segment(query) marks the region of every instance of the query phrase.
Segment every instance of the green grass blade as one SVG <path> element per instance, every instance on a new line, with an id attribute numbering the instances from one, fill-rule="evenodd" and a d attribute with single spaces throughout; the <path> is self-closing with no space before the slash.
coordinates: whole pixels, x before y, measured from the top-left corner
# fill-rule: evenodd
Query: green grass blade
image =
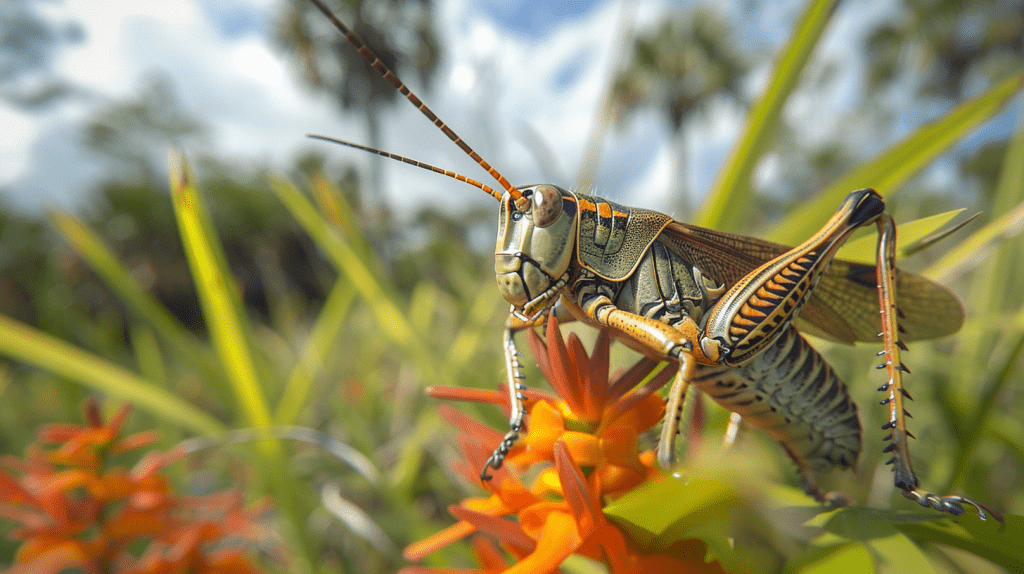
<path id="1" fill-rule="evenodd" d="M 378 280 L 367 265 L 352 248 L 322 216 L 300 190 L 287 181 L 276 179 L 271 181 L 271 188 L 286 207 L 332 263 L 348 280 L 369 305 L 384 334 L 405 351 L 411 353 L 425 377 L 436 377 L 435 362 L 429 349 L 417 335 L 412 323 L 408 317 L 388 294 L 384 287 Z"/>
<path id="2" fill-rule="evenodd" d="M 171 161 L 171 186 L 173 203 L 186 257 L 196 282 L 196 290 L 213 344 L 222 362 L 237 399 L 249 423 L 256 427 L 267 427 L 273 423 L 263 390 L 259 382 L 247 335 L 248 329 L 238 293 L 226 266 L 222 250 L 209 222 L 209 216 L 194 184 L 184 158 L 180 157 Z"/>
<path id="3" fill-rule="evenodd" d="M 790 42 L 777 60 L 772 77 L 763 95 L 750 111 L 742 135 L 726 161 L 706 199 L 697 214 L 697 224 L 718 229 L 727 229 L 740 221 L 737 215 L 749 198 L 751 174 L 774 135 L 784 104 L 794 89 L 836 5 L 836 0 L 815 0 L 808 5 L 791 36 Z"/>
<path id="4" fill-rule="evenodd" d="M 223 425 L 205 413 L 159 386 L 132 373 L 117 365 L 90 354 L 84 350 L 8 317 L 0 315 L 0 352 L 12 359 L 26 363 L 110 395 L 133 403 L 160 418 L 201 434 L 218 434 L 224 430 Z"/>
<path id="5" fill-rule="evenodd" d="M 484 338 L 495 336 L 490 330 L 489 318 L 499 309 L 507 312 L 507 306 L 503 305 L 504 301 L 491 290 L 481 287 L 471 305 L 469 313 L 452 342 L 446 361 L 446 365 L 451 372 L 460 372 L 469 365 L 475 356 Z M 489 277 L 486 281 L 489 286 L 493 286 L 493 282 Z"/>
<path id="6" fill-rule="evenodd" d="M 1021 263 L 1021 239 L 1015 238 L 997 247 L 989 257 L 986 265 L 982 267 L 972 284 L 971 299 L 979 303 L 977 312 L 987 315 L 996 316 L 1012 307 L 1014 296 L 1019 290 Z M 992 217 L 1002 216 L 1024 201 L 1024 125 L 1021 125 L 1011 140 L 1007 148 L 992 204 Z M 985 333 L 972 339 L 973 349 L 967 349 L 968 356 L 975 357 L 979 364 L 985 364 L 995 342 L 994 333 Z"/>
<path id="7" fill-rule="evenodd" d="M 176 350 L 179 356 L 192 364 L 206 381 L 223 381 L 224 375 L 207 346 L 201 342 L 178 321 L 161 303 L 140 285 L 98 236 L 81 220 L 66 212 L 52 212 L 49 217 L 64 238 L 97 275 L 111 288 L 122 302 L 138 317 L 147 323 L 163 341 Z"/>
<path id="8" fill-rule="evenodd" d="M 315 377 L 326 355 L 335 344 L 343 326 L 354 299 L 355 293 L 350 286 L 341 281 L 337 281 L 329 294 L 319 315 L 312 329 L 308 340 L 289 376 L 280 400 L 275 410 L 274 419 L 277 425 L 287 425 L 294 424 L 309 398 Z"/>
<path id="9" fill-rule="evenodd" d="M 940 119 L 924 126 L 900 142 L 881 153 L 875 158 L 850 171 L 816 196 L 790 212 L 767 238 L 785 244 L 796 244 L 812 234 L 823 222 L 817 216 L 821 213 L 831 213 L 851 191 L 866 187 L 876 188 L 884 195 L 892 193 L 949 147 L 1000 111 L 1020 90 L 1024 82 L 1024 75 L 1017 74 L 990 89 L 986 92 L 957 106 Z"/>
<path id="10" fill-rule="evenodd" d="M 939 282 L 947 282 L 968 268 L 974 266 L 983 261 L 986 253 L 994 243 L 1005 241 L 1016 236 L 1024 230 L 1024 201 L 1010 211 L 976 231 L 934 263 L 924 271 L 925 275 Z"/>
<path id="11" fill-rule="evenodd" d="M 164 384 L 169 377 L 157 338 L 151 329 L 143 325 L 134 325 L 130 332 L 131 347 L 134 352 L 138 369 L 144 378 Z"/>

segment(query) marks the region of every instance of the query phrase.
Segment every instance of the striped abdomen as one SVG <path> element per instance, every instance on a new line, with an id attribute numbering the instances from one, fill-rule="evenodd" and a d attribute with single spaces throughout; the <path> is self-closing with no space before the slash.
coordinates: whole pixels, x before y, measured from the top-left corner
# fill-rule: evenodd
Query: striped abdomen
<path id="1" fill-rule="evenodd" d="M 724 407 L 740 415 L 772 435 L 801 467 L 822 470 L 836 466 L 846 468 L 855 465 L 861 448 L 861 428 L 857 408 L 844 384 L 820 354 L 793 328 L 789 327 L 775 342 L 740 367 L 699 365 L 692 383 Z"/>

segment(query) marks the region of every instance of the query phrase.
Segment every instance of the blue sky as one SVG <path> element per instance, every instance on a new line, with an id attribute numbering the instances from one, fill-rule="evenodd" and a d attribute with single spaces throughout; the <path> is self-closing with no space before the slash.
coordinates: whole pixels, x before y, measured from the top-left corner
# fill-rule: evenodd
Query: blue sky
<path id="1" fill-rule="evenodd" d="M 151 0 L 144 2 L 97 0 L 90 2 L 40 2 L 37 9 L 53 23 L 75 22 L 83 28 L 85 41 L 59 49 L 54 69 L 88 94 L 37 114 L 0 105 L 0 123 L 7 130 L 0 144 L 0 184 L 6 203 L 22 210 L 38 210 L 51 205 L 79 206 L 88 202 L 87 190 L 101 177 L 100 164 L 79 146 L 81 124 L 96 110 L 131 97 L 155 77 L 170 79 L 182 107 L 210 126 L 210 148 L 226 161 L 261 161 L 278 170 L 286 170 L 301 151 L 318 147 L 340 164 L 354 162 L 369 166 L 370 155 L 307 140 L 305 133 L 320 133 L 359 142 L 367 141 L 361 119 L 339 115 L 331 101 L 302 87 L 289 61 L 268 41 L 279 6 L 275 0 Z M 616 55 L 614 39 L 625 15 L 638 30 L 651 26 L 677 1 L 637 0 L 626 14 L 618 1 L 437 0 L 434 22 L 446 48 L 432 90 L 427 92 L 410 77 L 404 78 L 450 126 L 516 185 L 550 180 L 571 187 L 579 172 L 586 142 L 597 117 Z M 678 146 L 685 148 L 687 188 L 698 194 L 707 189 L 738 132 L 744 111 L 722 104 L 693 134 L 674 142 L 657 116 L 639 114 L 623 129 L 609 132 L 593 192 L 625 203 L 672 211 Z M 849 129 L 849 138 L 862 137 L 842 114 L 857 97 L 861 68 L 847 53 L 871 23 L 886 14 L 888 3 L 852 0 L 843 4 L 823 39 L 819 57 L 840 67 L 825 92 L 795 94 L 786 113 L 807 127 L 799 136 L 811 141 L 827 139 L 837 129 Z M 399 101 L 382 121 L 385 149 L 486 180 L 485 175 L 411 106 Z M 747 86 L 752 98 L 767 79 L 771 57 L 785 39 L 803 3 L 790 0 L 740 22 L 738 34 L 765 54 Z M 384 186 L 392 204 L 418 204 L 463 191 L 458 183 L 392 161 L 386 166 Z M 554 170 L 539 166 L 530 138 L 539 138 L 551 152 Z M 717 2 L 718 8 L 738 19 L 743 2 Z M 773 163 L 767 161 L 758 177 L 770 183 Z M 489 201 L 469 187 L 470 201 Z M 908 121 L 907 131 L 923 118 Z"/>
<path id="2" fill-rule="evenodd" d="M 339 115 L 328 99 L 301 86 L 291 65 L 268 41 L 278 7 L 273 0 L 158 0 L 134 3 L 102 0 L 88 3 L 40 3 L 37 9 L 52 23 L 74 22 L 83 28 L 84 41 L 59 49 L 53 69 L 88 94 L 37 114 L 0 105 L 0 121 L 11 128 L 0 150 L 0 185 L 6 189 L 8 203 L 29 211 L 52 205 L 78 205 L 99 176 L 100 165 L 79 145 L 81 125 L 92 113 L 114 101 L 130 98 L 156 76 L 170 80 L 184 109 L 211 126 L 211 147 L 228 159 L 263 161 L 283 170 L 302 149 L 323 145 L 308 141 L 303 135 L 311 131 L 364 142 L 362 121 Z M 516 138 L 527 124 L 542 135 L 549 146 L 557 150 L 562 170 L 573 173 L 599 102 L 611 52 L 607 37 L 613 33 L 619 8 L 616 2 L 517 3 L 440 0 L 434 20 L 446 44 L 445 58 L 433 91 L 422 95 L 466 140 L 485 142 L 497 136 L 509 143 L 491 151 L 491 161 L 515 181 L 534 180 L 541 174 L 525 165 L 535 163 Z M 480 177 L 474 167 L 409 105 L 399 105 L 384 122 L 387 149 Z M 452 185 L 439 179 L 424 189 L 416 183 L 433 176 L 397 165 L 386 168 L 388 188 L 418 189 L 419 201 Z M 351 151 L 334 148 L 327 151 L 348 161 L 369 162 Z M 652 2 L 643 10 L 653 20 L 665 7 Z M 489 125 L 496 134 L 482 132 L 481 125 Z M 484 102 L 483 93 L 499 95 Z M 631 171 L 650 168 L 638 165 Z"/>

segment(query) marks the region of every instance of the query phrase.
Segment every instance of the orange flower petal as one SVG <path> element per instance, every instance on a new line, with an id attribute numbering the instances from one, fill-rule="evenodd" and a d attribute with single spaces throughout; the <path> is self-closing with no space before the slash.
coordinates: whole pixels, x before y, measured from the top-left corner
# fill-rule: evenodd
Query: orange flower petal
<path id="1" fill-rule="evenodd" d="M 483 536 L 473 536 L 471 541 L 474 555 L 479 563 L 486 570 L 497 572 L 503 571 L 509 566 L 504 556 L 491 540 Z"/>
<path id="2" fill-rule="evenodd" d="M 464 387 L 438 386 L 430 386 L 425 389 L 425 393 L 429 396 L 440 399 L 449 400 L 466 401 L 488 403 L 499 405 L 508 404 L 508 394 L 500 391 L 476 389 Z"/>
<path id="3" fill-rule="evenodd" d="M 590 379 L 590 369 L 589 364 L 590 360 L 578 336 L 571 332 L 566 342 L 566 347 L 571 364 L 570 380 L 574 382 L 575 392 L 579 396 L 581 411 L 577 413 L 580 419 L 588 421 L 594 421 L 599 420 L 603 406 L 604 392 L 607 380 L 597 382 Z"/>
<path id="4" fill-rule="evenodd" d="M 624 424 L 614 424 L 601 433 L 600 440 L 600 449 L 605 463 L 640 468 L 638 438 L 636 429 Z M 583 466 L 587 466 L 574 453 L 573 458 Z"/>
<path id="5" fill-rule="evenodd" d="M 603 405 L 606 400 L 606 393 L 609 387 L 609 366 L 610 338 L 607 330 L 599 330 L 589 361 L 589 377 L 593 384 L 600 387 L 601 391 L 601 395 L 600 400 L 595 404 Z"/>
<path id="6" fill-rule="evenodd" d="M 40 489 L 45 492 L 59 492 L 64 493 L 72 491 L 78 488 L 85 488 L 93 495 L 102 494 L 103 488 L 102 482 L 97 476 L 90 472 L 78 469 L 62 471 L 46 477 L 41 482 Z"/>
<path id="7" fill-rule="evenodd" d="M 106 425 L 112 436 L 118 435 L 131 412 L 133 406 L 129 403 L 123 406 L 110 420 Z"/>
<path id="8" fill-rule="evenodd" d="M 593 527 L 599 520 L 599 514 L 586 480 L 564 440 L 560 440 L 556 444 L 554 450 L 554 461 L 562 486 L 564 499 L 572 510 L 582 535 L 586 535 L 588 527 Z"/>
<path id="9" fill-rule="evenodd" d="M 643 482 L 647 475 L 646 469 L 639 470 L 635 468 L 610 464 L 603 466 L 597 471 L 600 477 L 602 485 L 602 494 L 613 497 L 617 497 L 631 490 Z"/>
<path id="10" fill-rule="evenodd" d="M 567 431 L 562 433 L 558 440 L 552 448 L 556 453 L 558 443 L 562 443 L 566 448 L 572 459 L 577 462 L 580 466 L 594 468 L 604 463 L 604 456 L 602 450 L 602 441 L 596 436 L 592 434 L 572 431 Z"/>
<path id="11" fill-rule="evenodd" d="M 558 329 L 558 321 L 552 316 L 548 322 L 546 335 L 548 356 L 551 366 L 551 376 L 548 380 L 557 393 L 569 406 L 574 413 L 581 413 L 585 410 L 582 402 L 581 383 L 574 368 L 566 346 Z"/>
<path id="12" fill-rule="evenodd" d="M 115 443 L 111 450 L 112 455 L 149 446 L 159 441 L 160 437 L 160 433 L 154 430 L 149 430 L 136 433 L 121 439 Z"/>
<path id="13" fill-rule="evenodd" d="M 531 490 L 537 497 L 548 498 L 554 496 L 561 496 L 561 483 L 557 471 L 553 466 L 543 470 L 540 475 L 536 478 Z"/>
<path id="14" fill-rule="evenodd" d="M 499 542 L 529 551 L 534 548 L 534 540 L 530 538 L 519 524 L 511 520 L 472 510 L 463 506 L 455 505 L 449 508 L 449 512 L 458 519 L 473 524 L 478 531 L 486 533 L 496 538 Z"/>
<path id="15" fill-rule="evenodd" d="M 525 437 L 525 441 L 531 449 L 535 449 L 544 452 L 550 452 L 555 442 L 560 435 L 565 432 L 565 422 L 561 412 L 547 402 L 539 402 L 531 409 L 529 431 Z"/>
<path id="16" fill-rule="evenodd" d="M 37 432 L 37 439 L 43 443 L 63 443 L 70 440 L 82 431 L 85 427 L 79 425 L 55 423 L 57 424 L 45 424 L 41 426 Z"/>
<path id="17" fill-rule="evenodd" d="M 33 497 L 30 492 L 25 489 L 16 478 L 0 470 L 0 501 L 15 503 L 24 503 L 30 501 Z"/>
<path id="18" fill-rule="evenodd" d="M 89 555 L 89 548 L 80 542 L 56 538 L 48 539 L 38 537 L 23 543 L 16 554 L 16 564 L 4 572 L 10 574 L 56 574 L 68 568 L 79 567 L 87 572 L 95 571 L 95 564 Z"/>
<path id="19" fill-rule="evenodd" d="M 460 429 L 461 433 L 470 437 L 480 444 L 496 444 L 500 442 L 503 437 L 503 434 L 492 428 L 447 405 L 439 405 L 438 410 L 439 414 L 454 426 Z"/>
<path id="20" fill-rule="evenodd" d="M 606 416 L 611 423 L 625 425 L 635 429 L 637 433 L 641 433 L 662 421 L 665 408 L 665 402 L 659 395 L 653 394 L 647 396 L 627 409 L 621 410 L 621 404 L 629 399 L 629 396 L 613 408 L 615 413 L 609 412 Z"/>
<path id="21" fill-rule="evenodd" d="M 551 512 L 546 515 L 535 550 L 515 565 L 505 571 L 505 574 L 537 574 L 557 571 L 562 562 L 570 555 L 574 553 L 582 542 L 575 519 L 566 512 Z"/>
<path id="22" fill-rule="evenodd" d="M 424 539 L 408 545 L 403 551 L 403 557 L 410 561 L 418 561 L 437 550 L 459 541 L 466 536 L 476 531 L 476 526 L 469 522 L 464 521 L 460 521 Z"/>
<path id="23" fill-rule="evenodd" d="M 606 402 L 610 403 L 618 400 L 635 387 L 655 369 L 658 365 L 660 361 L 645 357 L 636 362 L 626 373 L 617 372 L 615 376 L 609 381 L 608 386 Z M 664 375 L 666 371 L 671 371 L 671 375 L 678 369 L 670 365 L 663 369 L 659 376 Z"/>
<path id="24" fill-rule="evenodd" d="M 216 553 L 207 561 L 207 564 L 197 569 L 207 574 L 253 574 L 263 571 L 258 568 L 245 556 L 237 550 L 229 550 Z"/>
<path id="25" fill-rule="evenodd" d="M 498 470 L 491 470 L 491 480 L 486 483 L 482 483 L 480 473 L 493 453 L 493 449 L 485 447 L 474 438 L 465 434 L 459 434 L 458 439 L 459 444 L 463 451 L 467 463 L 457 465 L 456 470 L 465 477 L 467 481 L 477 484 L 493 492 L 507 481 L 517 482 L 512 475 L 509 465 L 504 465 Z M 511 451 L 510 458 L 525 449 L 523 446 L 519 446 Z"/>

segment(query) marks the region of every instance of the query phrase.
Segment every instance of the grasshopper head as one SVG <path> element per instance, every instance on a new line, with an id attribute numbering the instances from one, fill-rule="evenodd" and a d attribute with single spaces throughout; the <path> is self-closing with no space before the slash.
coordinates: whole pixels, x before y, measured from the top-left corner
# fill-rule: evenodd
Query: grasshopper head
<path id="1" fill-rule="evenodd" d="M 521 311 L 531 312 L 554 295 L 548 292 L 566 273 L 572 260 L 577 230 L 577 206 L 575 197 L 570 191 L 551 185 L 543 184 L 521 188 L 523 200 L 517 203 L 506 192 L 501 201 L 495 258 L 495 270 L 499 290 L 505 299 Z M 536 300 L 547 292 L 544 300 Z"/>

